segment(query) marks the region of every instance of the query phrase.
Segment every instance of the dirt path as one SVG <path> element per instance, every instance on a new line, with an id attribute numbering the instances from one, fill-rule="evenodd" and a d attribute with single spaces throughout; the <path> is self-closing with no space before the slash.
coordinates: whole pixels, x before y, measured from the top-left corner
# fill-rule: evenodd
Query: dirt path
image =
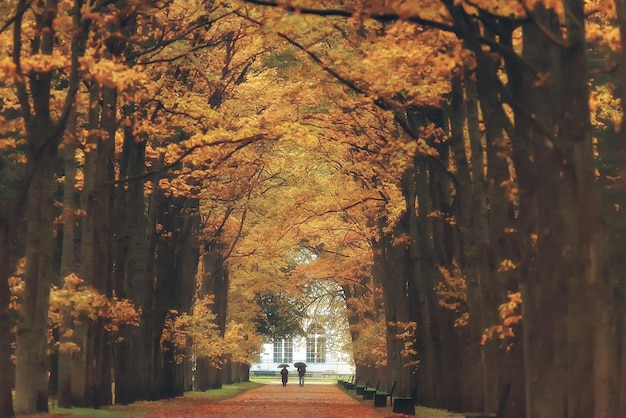
<path id="1" fill-rule="evenodd" d="M 391 413 L 388 408 L 373 409 L 373 403 L 362 403 L 348 396 L 334 384 L 318 384 L 310 383 L 300 388 L 295 381 L 284 387 L 279 383 L 269 384 L 248 391 L 234 398 L 216 402 L 203 404 L 196 403 L 187 407 L 181 404 L 179 408 L 170 409 L 150 414 L 151 418 L 161 418 L 177 416 L 192 417 L 277 418 L 284 417 L 331 418 L 371 418 L 400 417 L 401 415 Z"/>
<path id="2" fill-rule="evenodd" d="M 222 417 L 227 418 L 344 418 L 398 418 L 407 416 L 391 413 L 391 407 L 375 408 L 372 401 L 362 402 L 351 397 L 334 383 L 307 382 L 303 387 L 299 387 L 296 379 L 285 387 L 277 380 L 246 391 L 234 397 L 222 400 L 218 400 L 208 395 L 190 395 L 177 398 L 151 402 L 139 402 L 125 406 L 115 406 L 98 410 L 80 409 L 64 410 L 60 408 L 52 409 L 50 414 L 39 414 L 35 416 L 20 416 L 19 418 L 176 418 Z"/>

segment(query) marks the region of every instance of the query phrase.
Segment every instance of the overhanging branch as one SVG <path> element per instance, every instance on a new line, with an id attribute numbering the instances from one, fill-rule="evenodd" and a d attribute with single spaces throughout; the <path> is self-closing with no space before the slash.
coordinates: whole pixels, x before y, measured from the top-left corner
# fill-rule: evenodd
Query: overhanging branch
<path id="1" fill-rule="evenodd" d="M 386 23 L 398 21 L 407 21 L 449 32 L 456 32 L 455 28 L 443 22 L 427 19 L 417 16 L 402 16 L 396 13 L 377 12 L 361 13 L 356 10 L 342 9 L 322 9 L 297 7 L 290 4 L 280 4 L 274 1 L 258 0 L 244 0 L 244 2 L 257 5 L 280 8 L 290 13 L 295 13 L 303 15 L 313 15 L 323 17 L 338 17 L 349 18 L 361 15 L 382 23 Z"/>

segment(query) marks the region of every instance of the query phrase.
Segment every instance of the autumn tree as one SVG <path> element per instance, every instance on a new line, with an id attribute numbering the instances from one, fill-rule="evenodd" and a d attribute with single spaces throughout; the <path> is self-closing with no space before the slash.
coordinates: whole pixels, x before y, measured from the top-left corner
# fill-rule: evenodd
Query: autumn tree
<path id="1" fill-rule="evenodd" d="M 572 349 L 573 356 L 563 362 L 594 364 L 591 352 L 572 348 L 580 346 L 580 336 L 593 334 L 592 330 L 577 325 L 576 314 L 564 307 L 583 304 L 576 289 L 581 290 L 590 282 L 571 270 L 571 260 L 589 260 L 587 249 L 595 254 L 604 254 L 605 237 L 601 229 L 581 241 L 574 231 L 593 231 L 587 222 L 600 216 L 598 201 L 587 197 L 598 195 L 593 179 L 592 150 L 590 146 L 588 96 L 585 85 L 584 13 L 581 3 L 569 2 L 555 6 L 539 4 L 532 10 L 520 5 L 488 5 L 453 2 L 431 2 L 413 10 L 407 5 L 390 3 L 383 6 L 373 2 L 358 10 L 307 8 L 305 3 L 283 6 L 302 15 L 366 16 L 382 22 L 398 19 L 433 27 L 456 34 L 475 57 L 474 65 L 481 111 L 488 135 L 487 157 L 498 155 L 490 147 L 500 147 L 510 139 L 510 166 L 514 167 L 515 177 L 508 170 L 489 172 L 490 178 L 504 180 L 494 186 L 509 186 L 511 191 L 520 191 L 513 207 L 520 217 L 509 217 L 513 230 L 500 221 L 495 237 L 508 230 L 517 232 L 511 240 L 505 238 L 489 244 L 509 243 L 513 253 L 501 252 L 503 263 L 511 253 L 520 262 L 520 280 L 524 302 L 530 309 L 524 319 L 524 334 L 527 378 L 526 395 L 534 410 L 525 412 L 533 416 L 543 410 L 547 415 L 563 416 L 562 409 L 545 412 L 543 399 L 556 387 L 565 388 L 554 380 L 538 393 L 532 375 L 548 365 L 540 366 L 529 358 L 548 360 L 537 341 L 549 341 L 565 323 L 569 324 L 559 353 Z M 477 331 L 486 319 L 481 317 L 481 285 L 489 260 L 484 259 L 477 265 L 467 264 L 474 272 L 465 269 L 473 341 L 476 345 Z M 563 300 L 562 310 L 555 309 L 552 322 L 547 322 L 539 307 L 546 303 L 533 303 L 535 295 L 549 295 L 552 299 L 560 297 L 554 291 L 563 287 L 571 288 L 569 305 Z M 576 384 L 567 388 L 568 397 L 581 414 L 591 414 L 593 388 Z M 605 262 L 598 262 L 596 273 L 583 267 L 579 270 L 605 279 L 595 288 L 600 294 L 597 314 L 602 310 L 599 306 L 611 307 L 610 288 Z M 457 204 L 470 208 L 480 200 L 480 194 L 461 188 L 455 183 Z M 614 401 L 603 396 L 603 385 L 597 385 L 595 394 L 601 409 L 612 412 Z M 610 319 L 597 329 L 606 338 L 597 348 L 612 347 Z M 512 41 L 515 28 L 521 28 L 524 37 L 522 54 L 516 51 Z M 459 169 L 464 164 L 459 140 L 452 150 L 454 158 L 452 167 Z M 572 132 L 561 129 L 553 133 L 545 126 L 574 126 L 570 119 L 573 114 L 581 125 Z M 556 255 L 549 251 L 562 248 L 576 248 L 570 255 L 559 254 L 562 264 L 554 263 Z M 423 199 L 432 198 L 432 190 L 423 189 L 425 193 L 418 193 L 420 212 L 424 208 Z M 548 121 L 530 117 L 529 110 L 544 109 L 541 117 L 554 118 Z M 551 190 L 562 190 L 561 206 L 555 206 Z M 549 277 L 552 283 L 561 283 L 552 288 L 532 280 Z M 467 213 L 455 213 L 455 220 L 465 225 Z M 483 235 L 468 236 L 469 242 L 485 242 Z M 566 171 L 551 157 L 556 154 L 557 160 L 572 164 Z M 611 350 L 606 350 L 603 357 L 607 362 L 615 358 Z M 583 68 L 574 76 L 572 71 L 561 72 L 561 68 Z M 560 24 L 569 28 L 566 36 L 557 31 Z M 473 164 L 474 176 L 482 171 L 479 164 Z M 566 177 L 565 172 L 578 173 L 576 180 Z M 475 401 L 479 393 L 469 395 L 468 402 Z M 580 246 L 570 247 L 566 242 L 581 242 Z M 555 187 L 570 180 L 571 187 Z M 545 177 L 552 178 L 555 183 L 551 188 Z M 483 216 L 477 211 L 474 216 L 477 222 Z M 499 78 L 503 68 L 508 79 Z M 564 230 L 574 234 L 565 239 Z M 573 214 L 572 207 L 584 209 Z M 450 134 L 459 134 L 457 125 Z M 589 249 L 582 242 L 593 243 Z M 274 5 L 269 2 L 250 2 Z M 578 96 L 565 99 L 568 94 Z M 585 151 L 574 151 L 583 146 Z M 545 54 L 546 48 L 554 53 Z M 409 209 L 412 199 L 406 202 Z M 573 280 L 564 277 L 578 277 Z"/>
<path id="2" fill-rule="evenodd" d="M 3 41 L 0 158 L 0 243 L 0 371 L 11 370 L 7 279 L 19 257 L 26 258 L 17 341 L 15 412 L 30 413 L 47 410 L 47 339 L 50 286 L 74 272 L 105 296 L 128 298 L 142 310 L 141 328 L 122 327 L 120 344 L 112 345 L 103 317 L 91 325 L 65 322 L 60 344 L 75 343 L 81 350 L 70 374 L 68 355 L 59 357 L 59 399 L 61 404 L 111 404 L 111 367 L 115 370 L 117 403 L 179 395 L 191 386 L 191 354 L 199 358 L 194 380 L 200 389 L 216 387 L 232 378 L 243 379 L 262 332 L 281 335 L 288 331 L 254 329 L 255 319 L 289 309 L 288 301 L 324 303 L 326 309 L 346 313 L 359 377 L 371 377 L 422 404 L 458 410 L 498 411 L 514 417 L 618 416 L 623 403 L 611 388 L 625 388 L 613 364 L 626 365 L 617 334 L 623 327 L 622 282 L 614 279 L 621 263 L 621 202 L 619 148 L 607 132 L 593 142 L 601 123 L 618 124 L 620 110 L 609 82 L 595 80 L 589 93 L 589 68 L 606 47 L 607 57 L 617 57 L 616 21 L 624 27 L 622 2 L 549 1 L 524 3 L 474 1 L 362 2 L 353 7 L 342 2 L 147 2 L 121 1 L 90 4 L 64 1 L 2 3 L 8 12 L 0 30 Z M 13 416 L 10 384 L 0 383 L 0 414 Z M 364 344 L 376 348 L 376 359 L 363 354 Z M 60 235 L 58 251 L 53 233 Z"/>
<path id="3" fill-rule="evenodd" d="M 11 225 L 17 220 L 16 216 L 25 206 L 27 223 L 26 244 L 27 261 L 24 278 L 26 285 L 18 327 L 17 348 L 15 413 L 33 413 L 37 411 L 48 411 L 47 390 L 46 331 L 49 290 L 55 279 L 53 268 L 54 242 L 52 234 L 52 223 L 55 217 L 53 196 L 54 172 L 57 149 L 70 114 L 79 85 L 79 60 L 83 53 L 84 39 L 91 19 L 82 19 L 80 12 L 82 2 L 32 2 L 18 1 L 7 24 L 13 28 L 12 35 L 4 45 L 10 45 L 9 59 L 4 59 L 5 77 L 3 84 L 13 87 L 13 96 L 8 96 L 5 103 L 11 100 L 20 108 L 22 124 L 17 132 L 24 140 L 20 146 L 27 160 L 25 173 L 19 188 L 25 192 L 8 205 L 15 211 L 7 220 L 5 244 L 11 242 Z M 58 30 L 61 24 L 75 29 L 67 32 Z M 3 414 L 10 414 L 10 405 L 5 404 Z M 7 273 L 12 269 L 3 267 L 2 271 Z M 6 283 L 7 277 L 3 276 L 1 282 Z"/>

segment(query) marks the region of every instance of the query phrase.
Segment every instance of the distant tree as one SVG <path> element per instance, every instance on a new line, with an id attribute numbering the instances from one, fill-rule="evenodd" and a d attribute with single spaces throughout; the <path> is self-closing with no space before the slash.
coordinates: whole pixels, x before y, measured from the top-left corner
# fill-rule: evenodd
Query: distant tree
<path id="1" fill-rule="evenodd" d="M 299 302 L 282 294 L 271 294 L 261 294 L 257 296 L 257 302 L 261 310 L 261 315 L 254 319 L 256 326 L 257 332 L 270 338 L 286 338 L 304 335 L 304 331 L 302 327 L 302 321 L 306 315 L 304 308 Z"/>

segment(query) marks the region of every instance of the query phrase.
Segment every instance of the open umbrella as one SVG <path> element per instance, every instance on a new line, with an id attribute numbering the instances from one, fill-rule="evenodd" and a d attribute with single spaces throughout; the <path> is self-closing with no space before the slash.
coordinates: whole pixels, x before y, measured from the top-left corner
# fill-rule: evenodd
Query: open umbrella
<path id="1" fill-rule="evenodd" d="M 278 365 L 278 368 L 283 368 L 290 367 L 289 364 L 281 363 L 283 364 Z"/>
<path id="2" fill-rule="evenodd" d="M 294 362 L 294 367 L 298 368 L 303 367 L 307 367 L 307 365 L 303 362 L 296 362 L 295 364 Z"/>

